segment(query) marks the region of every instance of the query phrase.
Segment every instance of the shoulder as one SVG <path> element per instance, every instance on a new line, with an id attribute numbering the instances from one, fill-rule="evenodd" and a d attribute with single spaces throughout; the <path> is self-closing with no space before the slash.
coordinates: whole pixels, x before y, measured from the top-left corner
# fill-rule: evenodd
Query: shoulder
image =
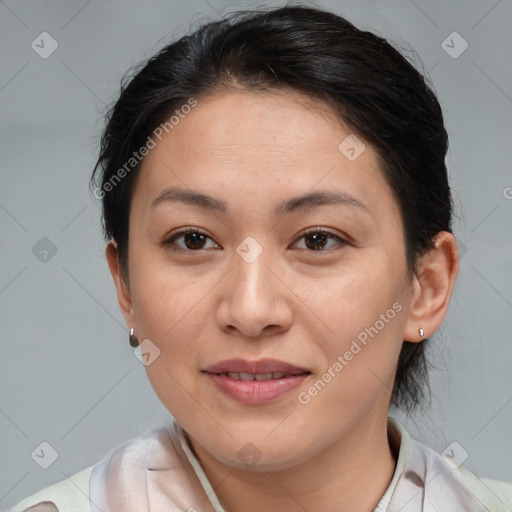
<path id="1" fill-rule="evenodd" d="M 480 477 L 463 466 L 459 466 L 460 476 L 467 487 L 482 503 L 486 505 L 491 512 L 506 511 L 512 510 L 512 482 L 508 482 L 499 480 Z"/>
<path id="2" fill-rule="evenodd" d="M 169 453 L 169 449 L 174 446 L 171 440 L 174 435 L 172 429 L 162 428 L 153 429 L 136 438 L 130 439 L 114 449 L 99 462 L 84 469 L 61 481 L 40 490 L 17 504 L 6 512 L 91 512 L 91 503 L 102 502 L 108 498 L 109 487 L 123 486 L 127 482 L 138 482 L 136 486 L 130 486 L 130 495 L 137 494 L 144 494 L 146 479 L 139 479 L 141 471 L 145 472 L 152 464 L 161 465 L 166 461 L 171 469 L 177 465 L 177 454 L 171 451 L 169 461 L 160 458 Z"/>
<path id="3" fill-rule="evenodd" d="M 485 508 L 487 512 L 512 512 L 512 482 L 482 477 L 476 474 L 463 465 L 460 465 L 454 470 L 452 459 L 436 451 L 429 446 L 421 442 L 410 437 L 404 426 L 397 420 L 389 415 L 388 421 L 398 432 L 398 437 L 400 445 L 400 457 L 404 451 L 404 460 L 403 466 L 406 466 L 405 460 L 409 460 L 409 451 L 414 447 L 424 453 L 429 460 L 428 464 L 435 468 L 437 459 L 438 462 L 448 463 L 450 469 L 449 473 L 453 470 L 457 476 L 457 480 L 462 483 L 467 492 L 471 493 Z M 392 428 L 389 432 L 393 432 Z"/>
<path id="4" fill-rule="evenodd" d="M 489 479 L 485 478 L 481 478 L 482 482 L 493 492 L 499 497 L 503 500 L 506 505 L 512 505 L 512 482 L 507 482 L 499 480 Z"/>
<path id="5" fill-rule="evenodd" d="M 58 482 L 43 489 L 30 496 L 19 503 L 7 512 L 90 512 L 89 491 L 89 480 L 93 465 L 76 473 L 68 478 Z"/>

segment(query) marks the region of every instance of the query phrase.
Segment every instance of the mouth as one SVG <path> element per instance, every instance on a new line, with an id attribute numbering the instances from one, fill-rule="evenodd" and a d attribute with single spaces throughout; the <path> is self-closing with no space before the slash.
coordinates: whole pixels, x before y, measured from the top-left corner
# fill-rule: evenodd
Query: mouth
<path id="1" fill-rule="evenodd" d="M 232 359 L 215 364 L 203 371 L 215 385 L 215 388 L 236 401 L 252 405 L 262 404 L 275 400 L 301 384 L 312 372 L 308 370 L 279 360 L 267 359 L 252 362 L 240 359 Z"/>
<path id="2" fill-rule="evenodd" d="M 230 374 L 238 380 L 269 380 L 272 378 L 283 378 L 280 374 L 289 375 L 296 375 L 306 373 L 310 373 L 307 368 L 300 367 L 288 362 L 267 358 L 254 361 L 250 361 L 238 358 L 239 359 L 233 359 L 221 361 L 203 370 L 205 372 L 219 375 L 222 374 Z M 260 378 L 256 379 L 248 376 L 265 376 L 265 379 Z M 243 377 L 236 377 L 237 374 Z M 278 377 L 271 377 L 276 374 Z"/>
<path id="3" fill-rule="evenodd" d="M 260 381 L 277 380 L 294 376 L 299 375 L 306 375 L 311 372 L 306 372 L 294 373 L 275 372 L 267 373 L 257 374 L 242 372 L 230 372 L 214 373 L 214 375 L 217 375 L 230 378 L 230 379 L 240 381 Z"/>

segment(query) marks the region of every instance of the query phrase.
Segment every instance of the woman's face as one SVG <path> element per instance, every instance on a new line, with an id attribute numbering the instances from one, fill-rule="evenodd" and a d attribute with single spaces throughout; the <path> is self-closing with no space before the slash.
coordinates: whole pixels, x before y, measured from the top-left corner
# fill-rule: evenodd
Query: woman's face
<path id="1" fill-rule="evenodd" d="M 146 368 L 151 384 L 162 402 L 198 445 L 223 463 L 242 468 L 252 459 L 255 469 L 274 470 L 290 467 L 314 456 L 350 431 L 387 417 L 396 366 L 406 327 L 411 288 L 406 269 L 403 229 L 398 205 L 379 170 L 374 150 L 366 143 L 365 148 L 320 105 L 300 103 L 298 94 L 232 92 L 204 98 L 148 152 L 136 182 L 129 220 L 129 271 L 132 306 L 125 314 L 129 326 L 133 326 L 150 363 Z M 280 366 L 253 369 L 274 371 L 274 376 L 260 376 L 265 382 L 242 382 L 205 371 L 225 360 L 242 359 L 250 363 L 270 358 L 309 373 L 276 379 Z M 156 198 L 168 189 L 211 197 L 197 201 L 172 199 L 172 194 L 152 205 Z M 172 237 L 190 226 L 201 233 L 184 235 Z M 321 193 L 331 194 L 303 200 L 296 198 Z"/>

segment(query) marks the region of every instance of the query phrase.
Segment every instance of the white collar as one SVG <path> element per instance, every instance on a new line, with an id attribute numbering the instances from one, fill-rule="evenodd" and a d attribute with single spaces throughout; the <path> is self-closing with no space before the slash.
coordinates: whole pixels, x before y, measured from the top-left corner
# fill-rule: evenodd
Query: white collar
<path id="1" fill-rule="evenodd" d="M 184 510 L 194 510 L 198 512 L 224 512 L 214 491 L 199 463 L 189 447 L 183 429 L 174 421 L 172 428 L 158 428 L 145 435 L 127 442 L 92 468 L 90 479 L 90 492 L 91 512 L 100 512 L 106 510 L 121 510 L 125 512 L 180 512 Z M 426 445 L 410 437 L 404 427 L 394 418 L 388 416 L 388 434 L 394 448 L 399 447 L 397 465 L 391 482 L 373 512 L 442 512 L 455 510 L 467 512 L 481 512 L 489 510 L 470 490 L 461 477 L 461 470 L 449 464 L 445 458 Z M 472 485 L 476 489 L 477 477 L 473 475 Z M 504 510 L 499 505 L 491 511 Z M 493 501 L 491 497 L 483 499 L 487 503 Z M 468 470 L 464 470 L 466 475 L 472 475 Z"/>

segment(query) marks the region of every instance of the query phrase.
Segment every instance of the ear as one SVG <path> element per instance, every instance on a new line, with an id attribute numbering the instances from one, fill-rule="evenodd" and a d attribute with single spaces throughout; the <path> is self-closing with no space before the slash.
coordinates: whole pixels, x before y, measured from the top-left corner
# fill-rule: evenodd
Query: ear
<path id="1" fill-rule="evenodd" d="M 431 335 L 438 329 L 446 315 L 458 272 L 460 263 L 457 243 L 455 237 L 449 232 L 441 231 L 434 239 L 435 247 L 422 257 L 418 263 L 417 270 L 411 283 L 412 289 L 409 305 L 408 314 L 404 332 L 404 341 L 419 342 Z M 418 333 L 421 327 L 424 331 L 423 337 Z"/>
<path id="2" fill-rule="evenodd" d="M 119 256 L 116 242 L 112 239 L 106 246 L 106 257 L 116 288 L 118 300 L 122 313 L 129 327 L 135 327 L 135 319 L 129 286 L 122 275 L 119 263 Z"/>

